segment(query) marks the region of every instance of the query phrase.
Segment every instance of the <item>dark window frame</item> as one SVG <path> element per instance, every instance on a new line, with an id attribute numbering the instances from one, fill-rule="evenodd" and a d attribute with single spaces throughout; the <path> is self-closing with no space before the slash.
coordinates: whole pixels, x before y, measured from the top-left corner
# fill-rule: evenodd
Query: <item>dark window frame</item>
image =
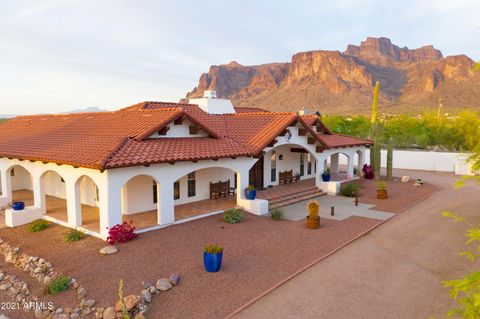
<path id="1" fill-rule="evenodd" d="M 173 186 L 174 190 L 174 200 L 176 200 L 180 199 L 180 183 L 179 181 L 175 181 Z"/>
<path id="2" fill-rule="evenodd" d="M 196 196 L 196 179 L 195 172 L 193 172 L 188 174 L 187 179 L 188 197 L 192 197 Z"/>

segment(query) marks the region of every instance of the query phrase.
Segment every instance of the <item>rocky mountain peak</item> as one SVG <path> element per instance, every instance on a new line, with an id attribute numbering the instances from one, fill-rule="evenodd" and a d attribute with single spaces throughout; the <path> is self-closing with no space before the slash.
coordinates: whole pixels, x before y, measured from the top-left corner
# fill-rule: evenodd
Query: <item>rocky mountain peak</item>
<path id="1" fill-rule="evenodd" d="M 290 62 L 245 66 L 233 61 L 223 65 L 211 66 L 209 72 L 201 75 L 199 83 L 186 97 L 191 98 L 202 97 L 204 90 L 216 90 L 219 97 L 231 99 L 236 106 L 255 106 L 277 111 L 296 111 L 303 106 L 326 113 L 367 113 L 370 109 L 373 86 L 376 81 L 380 81 L 381 85 L 380 99 L 383 106 L 388 106 L 391 111 L 422 110 L 429 105 L 436 106 L 440 96 L 446 109 L 450 107 L 480 107 L 480 72 L 474 73 L 472 67 L 474 61 L 464 55 L 443 57 L 442 53 L 429 44 L 416 49 L 401 48 L 384 37 L 369 37 L 358 45 L 349 45 L 344 53 L 337 51 L 318 50 L 295 53 Z"/>

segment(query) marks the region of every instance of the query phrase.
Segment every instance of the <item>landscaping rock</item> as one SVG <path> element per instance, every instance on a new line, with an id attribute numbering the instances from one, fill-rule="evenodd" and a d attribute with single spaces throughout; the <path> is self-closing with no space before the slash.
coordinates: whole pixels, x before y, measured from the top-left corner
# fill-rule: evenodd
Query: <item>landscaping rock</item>
<path id="1" fill-rule="evenodd" d="M 150 303 L 152 299 L 152 296 L 148 289 L 147 291 L 146 289 L 141 292 L 141 294 L 142 296 L 145 301 L 145 302 Z"/>
<path id="2" fill-rule="evenodd" d="M 170 282 L 168 278 L 162 278 L 158 280 L 156 284 L 156 288 L 161 291 L 167 291 L 172 288 L 172 284 Z"/>
<path id="3" fill-rule="evenodd" d="M 55 313 L 58 314 L 64 313 L 63 312 L 63 308 L 59 308 L 57 309 L 56 309 Z"/>
<path id="4" fill-rule="evenodd" d="M 64 314 L 55 314 L 53 318 L 56 319 L 68 319 L 68 315 Z"/>
<path id="5" fill-rule="evenodd" d="M 169 278 L 170 283 L 174 286 L 178 285 L 180 279 L 178 275 L 179 274 L 173 273 L 172 273 Z"/>
<path id="6" fill-rule="evenodd" d="M 401 181 L 401 182 L 405 183 L 409 182 L 410 178 L 410 176 L 402 176 Z"/>
<path id="7" fill-rule="evenodd" d="M 105 255 L 109 255 L 114 254 L 118 252 L 118 248 L 116 246 L 110 245 L 108 246 L 106 246 L 100 249 L 100 254 Z"/>
<path id="8" fill-rule="evenodd" d="M 2 314 L 0 315 L 0 319 L 10 319 L 10 318 Z"/>
<path id="9" fill-rule="evenodd" d="M 76 313 L 71 314 L 70 319 L 76 319 L 80 318 L 80 314 L 75 312 Z"/>
<path id="10" fill-rule="evenodd" d="M 145 317 L 142 313 L 138 313 L 134 318 L 135 319 L 145 319 Z"/>
<path id="11" fill-rule="evenodd" d="M 84 304 L 86 306 L 91 308 L 95 305 L 96 301 L 92 299 L 89 299 L 85 301 Z"/>
<path id="12" fill-rule="evenodd" d="M 136 306 L 137 306 L 140 301 L 138 297 L 134 295 L 130 295 L 126 297 L 125 296 L 123 300 L 125 304 L 126 310 L 129 311 L 135 307 Z M 117 311 L 121 311 L 122 309 L 122 304 L 120 300 L 118 300 L 116 304 L 115 309 Z"/>
<path id="13" fill-rule="evenodd" d="M 80 286 L 77 290 L 77 293 L 80 299 L 81 299 L 86 296 L 86 289 Z"/>
<path id="14" fill-rule="evenodd" d="M 116 315 L 116 312 L 114 308 L 112 307 L 108 307 L 104 310 L 103 315 L 103 319 L 115 319 Z"/>

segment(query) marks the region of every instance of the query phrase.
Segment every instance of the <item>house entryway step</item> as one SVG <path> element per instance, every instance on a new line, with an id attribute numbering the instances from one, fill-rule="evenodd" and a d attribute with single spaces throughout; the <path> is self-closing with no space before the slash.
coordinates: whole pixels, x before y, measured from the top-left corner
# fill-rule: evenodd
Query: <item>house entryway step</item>
<path id="1" fill-rule="evenodd" d="M 289 205 L 306 200 L 320 196 L 326 195 L 326 193 L 313 186 L 312 188 L 305 189 L 297 192 L 288 194 L 289 195 L 279 196 L 273 197 L 269 199 L 269 209 L 277 208 Z"/>

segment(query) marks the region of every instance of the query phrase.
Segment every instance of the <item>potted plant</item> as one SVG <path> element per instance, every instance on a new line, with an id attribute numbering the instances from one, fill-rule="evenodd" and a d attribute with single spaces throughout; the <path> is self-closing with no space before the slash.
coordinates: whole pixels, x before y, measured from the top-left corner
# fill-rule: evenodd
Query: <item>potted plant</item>
<path id="1" fill-rule="evenodd" d="M 330 169 L 328 168 L 326 168 L 322 174 L 322 180 L 325 182 L 329 182 L 331 178 Z"/>
<path id="2" fill-rule="evenodd" d="M 377 195 L 377 199 L 387 199 L 387 191 L 386 186 L 387 186 L 385 182 L 380 180 L 378 180 L 376 181 Z"/>
<path id="3" fill-rule="evenodd" d="M 256 197 L 256 189 L 254 185 L 249 185 L 245 190 L 245 194 L 247 199 L 252 200 L 254 200 Z"/>
<path id="4" fill-rule="evenodd" d="M 206 271 L 209 272 L 218 272 L 221 267 L 223 254 L 223 249 L 221 246 L 214 244 L 209 244 L 205 246 L 203 256 L 204 266 Z"/>
<path id="5" fill-rule="evenodd" d="M 311 229 L 315 229 L 319 228 L 320 224 L 320 218 L 319 213 L 320 209 L 320 205 L 318 201 L 312 200 L 307 204 L 307 208 L 308 214 L 306 218 L 306 221 L 307 227 Z"/>
<path id="6" fill-rule="evenodd" d="M 17 202 L 13 202 L 11 206 L 12 206 L 12 209 L 16 211 L 23 210 L 25 207 L 25 203 L 22 201 L 15 201 Z"/>

